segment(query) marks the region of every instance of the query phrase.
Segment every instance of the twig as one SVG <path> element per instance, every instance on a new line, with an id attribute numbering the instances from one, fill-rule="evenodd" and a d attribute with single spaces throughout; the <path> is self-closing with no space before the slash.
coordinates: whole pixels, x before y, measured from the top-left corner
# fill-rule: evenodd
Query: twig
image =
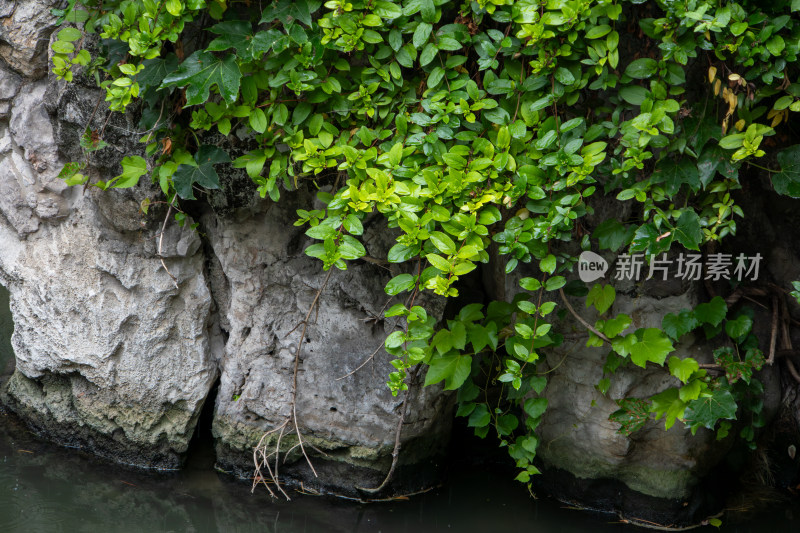
<path id="1" fill-rule="evenodd" d="M 165 263 L 162 253 L 163 238 L 167 222 L 171 213 L 172 207 L 170 203 L 162 226 L 161 233 L 159 238 L 158 253 L 162 266 L 172 280 L 174 285 L 176 289 L 180 289 L 179 288 L 176 277 L 170 272 Z"/>
<path id="2" fill-rule="evenodd" d="M 571 314 L 585 327 L 594 334 L 605 342 L 611 345 L 611 340 L 606 336 L 594 327 L 584 319 L 578 314 L 567 300 L 562 288 L 560 288 L 559 293 L 565 305 Z"/>

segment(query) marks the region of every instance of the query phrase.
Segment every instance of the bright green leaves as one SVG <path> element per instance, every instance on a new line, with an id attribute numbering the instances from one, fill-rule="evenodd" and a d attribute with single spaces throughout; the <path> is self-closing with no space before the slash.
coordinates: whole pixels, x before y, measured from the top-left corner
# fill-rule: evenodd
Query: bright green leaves
<path id="1" fill-rule="evenodd" d="M 127 156 L 121 161 L 122 173 L 105 183 L 101 181 L 95 185 L 104 190 L 111 188 L 130 188 L 136 186 L 143 175 L 147 173 L 147 165 L 145 160 L 139 156 Z"/>
<path id="2" fill-rule="evenodd" d="M 610 308 L 614 301 L 616 296 L 616 292 L 613 286 L 609 284 L 604 285 L 598 284 L 593 285 L 586 298 L 586 307 L 594 306 L 601 315 Z"/>
<path id="3" fill-rule="evenodd" d="M 652 397 L 651 402 L 650 411 L 654 413 L 657 420 L 665 416 L 665 428 L 670 429 L 674 424 L 676 420 L 683 420 L 687 404 L 680 399 L 678 390 L 674 388 L 670 388 Z"/>
<path id="4" fill-rule="evenodd" d="M 641 336 L 635 344 L 630 348 L 630 353 L 631 361 L 638 366 L 644 368 L 648 362 L 652 362 L 658 365 L 663 365 L 668 354 L 674 350 L 672 343 L 666 335 L 660 330 L 656 328 L 648 328 L 641 331 Z"/>
<path id="5" fill-rule="evenodd" d="M 172 176 L 172 181 L 177 194 L 183 199 L 195 199 L 193 190 L 194 184 L 210 189 L 218 189 L 220 185 L 219 177 L 214 167 L 216 164 L 232 162 L 225 151 L 215 146 L 203 145 L 195 155 L 194 159 L 180 165 Z"/>
<path id="6" fill-rule="evenodd" d="M 669 369 L 671 374 L 682 382 L 686 384 L 693 373 L 699 370 L 699 365 L 697 361 L 692 358 L 686 358 L 682 359 L 672 355 L 669 360 Z"/>
<path id="7" fill-rule="evenodd" d="M 425 380 L 425 386 L 432 385 L 445 380 L 445 390 L 455 390 L 461 386 L 470 374 L 472 361 L 471 355 L 450 354 L 452 355 L 444 355 L 434 356 L 431 361 Z"/>
<path id="8" fill-rule="evenodd" d="M 187 106 L 202 104 L 208 100 L 211 87 L 216 86 L 223 99 L 229 104 L 233 104 L 237 99 L 242 75 L 235 56 L 229 55 L 221 59 L 205 51 L 197 51 L 185 60 L 176 71 L 168 75 L 163 81 L 163 87 L 186 87 Z"/>

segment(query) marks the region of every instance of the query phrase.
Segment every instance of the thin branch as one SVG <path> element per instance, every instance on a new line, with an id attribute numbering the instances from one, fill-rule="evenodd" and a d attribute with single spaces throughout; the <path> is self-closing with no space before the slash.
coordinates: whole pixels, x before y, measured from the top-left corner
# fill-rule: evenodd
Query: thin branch
<path id="1" fill-rule="evenodd" d="M 594 334 L 605 342 L 611 345 L 611 340 L 601 332 L 598 330 L 577 313 L 568 301 L 563 291 L 563 288 L 559 288 L 559 293 L 565 305 L 571 314 L 585 327 Z"/>

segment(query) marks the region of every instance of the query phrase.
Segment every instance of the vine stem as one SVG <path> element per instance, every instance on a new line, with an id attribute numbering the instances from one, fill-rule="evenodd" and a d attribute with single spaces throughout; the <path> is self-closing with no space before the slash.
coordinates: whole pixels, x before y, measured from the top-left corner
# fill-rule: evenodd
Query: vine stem
<path id="1" fill-rule="evenodd" d="M 586 328 L 605 342 L 611 345 L 611 340 L 593 326 L 577 313 L 568 301 L 563 291 L 563 288 L 559 288 L 559 293 L 563 302 L 571 314 Z"/>

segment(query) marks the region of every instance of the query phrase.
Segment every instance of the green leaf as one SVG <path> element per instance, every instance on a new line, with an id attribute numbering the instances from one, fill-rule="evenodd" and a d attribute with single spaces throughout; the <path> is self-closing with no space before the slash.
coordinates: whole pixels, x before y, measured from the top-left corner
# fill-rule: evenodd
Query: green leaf
<path id="1" fill-rule="evenodd" d="M 137 185 L 141 176 L 147 173 L 147 165 L 145 160 L 139 156 L 127 156 L 121 161 L 122 169 L 122 174 L 114 178 L 112 188 L 129 188 Z"/>
<path id="2" fill-rule="evenodd" d="M 678 314 L 668 314 L 663 317 L 662 322 L 662 328 L 666 334 L 676 341 L 682 336 L 698 327 L 700 324 L 695 317 L 693 312 L 687 310 L 683 310 Z"/>
<path id="3" fill-rule="evenodd" d="M 385 288 L 386 293 L 393 296 L 407 290 L 409 290 L 415 286 L 415 277 L 409 274 L 401 274 L 391 279 L 387 284 Z"/>
<path id="4" fill-rule="evenodd" d="M 625 75 L 635 79 L 643 79 L 651 77 L 656 73 L 658 66 L 657 62 L 653 59 L 649 58 L 641 58 L 635 60 L 628 65 L 625 71 Z"/>
<path id="5" fill-rule="evenodd" d="M 209 51 L 222 51 L 233 48 L 240 57 L 247 57 L 252 55 L 250 48 L 251 43 L 253 39 L 253 29 L 250 22 L 237 20 L 221 22 L 211 27 L 209 31 L 218 35 L 206 48 Z"/>
<path id="6" fill-rule="evenodd" d="M 666 335 L 660 330 L 656 328 L 646 328 L 643 333 L 641 339 L 630 347 L 630 353 L 631 361 L 638 366 L 644 368 L 648 362 L 652 362 L 658 365 L 663 365 L 666 360 L 667 355 L 674 350 L 672 343 Z"/>
<path id="7" fill-rule="evenodd" d="M 593 237 L 598 239 L 599 243 L 600 249 L 608 249 L 613 251 L 617 251 L 623 246 L 629 243 L 633 235 L 633 229 L 625 226 L 615 219 L 608 219 L 597 226 L 592 235 Z"/>
<path id="8" fill-rule="evenodd" d="M 428 43 L 425 47 L 421 53 L 419 58 L 420 66 L 424 67 L 432 61 L 436 56 L 438 49 L 434 43 Z"/>
<path id="9" fill-rule="evenodd" d="M 474 427 L 479 428 L 487 426 L 491 420 L 491 416 L 488 409 L 487 405 L 483 403 L 479 403 L 475 408 L 470 415 L 468 421 L 468 427 Z"/>
<path id="10" fill-rule="evenodd" d="M 669 360 L 668 364 L 670 373 L 684 383 L 687 383 L 693 373 L 699 370 L 699 365 L 697 361 L 689 357 L 682 359 L 673 355 Z"/>
<path id="11" fill-rule="evenodd" d="M 72 42 L 77 40 L 81 38 L 83 34 L 80 30 L 71 27 L 67 27 L 60 30 L 57 37 L 59 41 Z"/>
<path id="12" fill-rule="evenodd" d="M 669 156 L 659 162 L 651 178 L 652 183 L 664 183 L 667 194 L 673 196 L 679 191 L 682 185 L 687 184 L 691 190 L 696 191 L 700 189 L 701 184 L 697 165 L 687 158 L 676 161 Z"/>
<path id="13" fill-rule="evenodd" d="M 632 322 L 631 318 L 625 314 L 621 314 L 614 318 L 606 320 L 603 326 L 603 333 L 608 337 L 613 338 L 620 334 L 629 327 Z"/>
<path id="14" fill-rule="evenodd" d="M 547 398 L 529 398 L 525 400 L 523 407 L 524 410 L 527 415 L 535 419 L 541 417 L 544 413 L 548 405 L 548 401 Z"/>
<path id="15" fill-rule="evenodd" d="M 224 100 L 229 104 L 233 104 L 236 100 L 239 92 L 240 81 L 242 76 L 234 55 L 228 55 L 223 59 L 219 59 L 214 55 L 203 50 L 194 53 L 182 63 L 178 69 L 163 79 L 162 87 L 169 87 L 173 86 L 186 87 L 187 106 L 202 104 L 208 100 L 211 87 L 216 86 Z"/>
<path id="16" fill-rule="evenodd" d="M 594 306 L 601 315 L 612 306 L 616 296 L 615 288 L 611 284 L 602 285 L 598 283 L 593 286 L 589 292 L 586 299 L 586 307 Z"/>
<path id="17" fill-rule="evenodd" d="M 432 29 L 432 25 L 425 22 L 421 22 L 417 27 L 413 35 L 412 43 L 415 48 L 420 49 L 428 40 Z"/>
<path id="18" fill-rule="evenodd" d="M 627 86 L 620 89 L 618 94 L 623 100 L 633 105 L 640 106 L 650 94 L 648 90 L 643 87 L 635 85 Z"/>
<path id="19" fill-rule="evenodd" d="M 694 315 L 699 322 L 710 324 L 713 326 L 718 326 L 726 316 L 727 312 L 727 306 L 724 299 L 716 295 L 710 302 L 701 304 L 696 307 L 694 311 Z"/>
<path id="20" fill-rule="evenodd" d="M 689 208 L 684 210 L 678 220 L 675 228 L 673 232 L 674 238 L 687 249 L 699 251 L 699 246 L 704 237 L 700 225 L 700 218 L 694 210 Z"/>
<path id="21" fill-rule="evenodd" d="M 540 261 L 539 267 L 543 272 L 550 273 L 554 273 L 556 266 L 556 256 L 550 254 Z"/>
<path id="22" fill-rule="evenodd" d="M 251 128 L 255 131 L 259 133 L 264 133 L 266 130 L 268 124 L 266 116 L 263 110 L 259 108 L 254 108 L 251 112 L 249 116 L 249 124 Z"/>
<path id="23" fill-rule="evenodd" d="M 498 417 L 496 422 L 496 426 L 497 430 L 500 435 L 509 435 L 517 428 L 519 424 L 519 420 L 517 416 L 512 414 L 507 414 Z"/>
<path id="24" fill-rule="evenodd" d="M 696 400 L 689 402 L 685 415 L 686 422 L 694 435 L 698 427 L 704 427 L 708 429 L 714 429 L 716 424 L 720 419 L 735 420 L 738 406 L 731 392 L 726 388 L 719 388 L 721 389 L 712 390 L 706 395 L 702 396 Z"/>
<path id="25" fill-rule="evenodd" d="M 752 319 L 743 313 L 733 320 L 728 320 L 725 324 L 725 331 L 732 339 L 737 340 L 745 336 L 751 331 L 753 323 Z"/>
<path id="26" fill-rule="evenodd" d="M 800 145 L 794 145 L 782 151 L 777 154 L 777 160 L 780 167 L 780 171 L 771 175 L 774 188 L 777 193 L 800 199 Z"/>
<path id="27" fill-rule="evenodd" d="M 451 355 L 437 356 L 432 359 L 426 377 L 424 385 L 428 386 L 439 382 L 445 379 L 445 390 L 454 390 L 461 386 L 470 374 L 471 370 L 472 358 L 470 355 L 465 355 L 455 354 Z"/>
<path id="28" fill-rule="evenodd" d="M 439 231 L 435 231 L 430 234 L 430 240 L 440 252 L 450 255 L 455 254 L 457 250 L 455 244 L 451 238 L 444 233 Z"/>
<path id="29" fill-rule="evenodd" d="M 231 162 L 225 151 L 216 146 L 202 145 L 195 155 L 196 166 L 185 164 L 180 165 L 172 177 L 175 190 L 182 199 L 195 199 L 192 188 L 195 183 L 208 189 L 216 189 L 220 187 L 219 177 L 214 167 L 215 164 Z"/>
<path id="30" fill-rule="evenodd" d="M 686 403 L 680 400 L 678 390 L 674 388 L 670 388 L 655 396 L 651 397 L 652 405 L 650 410 L 656 415 L 656 420 L 665 415 L 665 428 L 668 429 L 672 427 L 677 419 L 683 419 L 686 411 Z"/>
<path id="31" fill-rule="evenodd" d="M 538 291 L 541 287 L 541 283 L 537 279 L 529 277 L 520 279 L 520 286 L 524 289 L 530 291 Z"/>

